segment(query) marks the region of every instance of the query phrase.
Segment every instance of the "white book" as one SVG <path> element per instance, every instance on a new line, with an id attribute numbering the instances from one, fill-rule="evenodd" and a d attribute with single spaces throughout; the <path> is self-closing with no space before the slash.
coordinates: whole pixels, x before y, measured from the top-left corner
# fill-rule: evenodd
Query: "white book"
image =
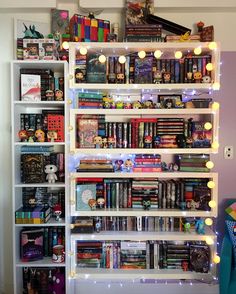
<path id="1" fill-rule="evenodd" d="M 40 75 L 21 74 L 21 100 L 24 101 L 41 101 L 41 79 Z"/>

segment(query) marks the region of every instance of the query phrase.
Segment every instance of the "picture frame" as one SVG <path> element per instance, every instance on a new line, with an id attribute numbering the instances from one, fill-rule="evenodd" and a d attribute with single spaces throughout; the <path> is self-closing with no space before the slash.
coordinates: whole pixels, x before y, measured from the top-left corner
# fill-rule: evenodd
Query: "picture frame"
<path id="1" fill-rule="evenodd" d="M 161 105 L 161 108 L 181 108 L 180 105 L 182 105 L 182 95 L 177 95 L 161 94 L 163 95 L 158 95 L 158 101 Z"/>

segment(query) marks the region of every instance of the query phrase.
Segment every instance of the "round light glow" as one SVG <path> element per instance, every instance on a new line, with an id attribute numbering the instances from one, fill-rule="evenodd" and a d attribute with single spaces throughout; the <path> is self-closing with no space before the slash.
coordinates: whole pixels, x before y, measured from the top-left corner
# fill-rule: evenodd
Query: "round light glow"
<path id="1" fill-rule="evenodd" d="M 99 58 L 99 62 L 101 63 L 105 63 L 106 62 L 106 58 L 105 55 L 100 55 Z"/>
<path id="2" fill-rule="evenodd" d="M 201 47 L 198 47 L 194 49 L 194 54 L 196 55 L 200 55 L 202 51 Z"/>
<path id="3" fill-rule="evenodd" d="M 211 130 L 212 128 L 212 124 L 210 122 L 206 122 L 204 125 L 205 130 Z"/>
<path id="4" fill-rule="evenodd" d="M 72 100 L 70 99 L 68 99 L 67 102 L 68 104 L 72 104 Z"/>
<path id="5" fill-rule="evenodd" d="M 157 59 L 161 57 L 162 53 L 162 51 L 160 50 L 156 50 L 154 53 L 155 58 Z"/>
<path id="6" fill-rule="evenodd" d="M 213 224 L 213 220 L 211 218 L 207 218 L 205 219 L 205 223 L 207 226 L 211 226 Z"/>
<path id="7" fill-rule="evenodd" d="M 73 130 L 73 126 L 69 126 L 69 129 L 70 131 Z"/>
<path id="8" fill-rule="evenodd" d="M 139 51 L 138 54 L 139 58 L 143 59 L 144 57 L 145 59 L 146 53 L 146 52 L 142 50 L 143 51 Z"/>
<path id="9" fill-rule="evenodd" d="M 218 110 L 220 106 L 221 105 L 217 102 L 214 102 L 212 105 L 212 109 L 214 110 Z"/>
<path id="10" fill-rule="evenodd" d="M 62 47 L 64 50 L 68 50 L 69 48 L 69 42 L 65 41 L 62 43 Z"/>
<path id="11" fill-rule="evenodd" d="M 121 55 L 118 60 L 119 60 L 119 63 L 124 64 L 126 61 L 126 57 L 123 55 Z"/>
<path id="12" fill-rule="evenodd" d="M 220 88 L 220 83 L 216 82 L 212 85 L 212 89 L 215 90 L 219 90 Z"/>
<path id="13" fill-rule="evenodd" d="M 83 47 L 82 46 L 79 50 L 79 51 L 81 55 L 86 55 L 87 53 L 87 48 Z"/>
<path id="14" fill-rule="evenodd" d="M 212 146 L 213 149 L 218 149 L 219 147 L 219 143 L 217 142 L 213 142 L 211 146 Z"/>
<path id="15" fill-rule="evenodd" d="M 217 255 L 215 255 L 213 259 L 213 262 L 216 264 L 220 263 L 220 257 Z"/>
<path id="16" fill-rule="evenodd" d="M 206 237 L 205 242 L 206 240 L 207 245 L 213 245 L 214 244 L 214 240 L 210 237 Z"/>
<path id="17" fill-rule="evenodd" d="M 181 51 L 176 51 L 175 54 L 175 58 L 178 59 L 182 58 L 182 54 L 183 55 Z"/>
<path id="18" fill-rule="evenodd" d="M 215 42 L 210 42 L 208 46 L 209 49 L 212 50 L 216 49 L 217 47 L 217 43 Z"/>
<path id="19" fill-rule="evenodd" d="M 70 274 L 71 279 L 72 278 L 75 278 L 76 274 L 73 270 Z"/>
<path id="20" fill-rule="evenodd" d="M 212 161 L 208 161 L 206 164 L 206 166 L 208 169 L 212 169 L 214 167 L 214 163 Z"/>
<path id="21" fill-rule="evenodd" d="M 74 229 L 75 225 L 74 224 L 70 224 L 70 228 L 73 229 Z"/>
<path id="22" fill-rule="evenodd" d="M 213 189 L 215 187 L 215 183 L 213 181 L 209 181 L 207 184 L 207 187 L 211 189 Z"/>
<path id="23" fill-rule="evenodd" d="M 210 205 L 208 206 L 212 208 L 216 207 L 216 201 L 212 200 L 210 201 L 209 201 L 208 205 Z"/>
<path id="24" fill-rule="evenodd" d="M 213 64 L 212 63 L 208 63 L 206 66 L 207 71 L 212 71 L 213 69 Z"/>

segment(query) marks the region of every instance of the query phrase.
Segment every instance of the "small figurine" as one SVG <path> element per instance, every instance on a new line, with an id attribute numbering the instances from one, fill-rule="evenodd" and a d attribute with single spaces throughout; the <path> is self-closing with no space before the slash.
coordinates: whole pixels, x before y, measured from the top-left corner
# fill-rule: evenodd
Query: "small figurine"
<path id="1" fill-rule="evenodd" d="M 202 73 L 198 71 L 196 72 L 194 72 L 193 77 L 194 81 L 197 83 L 201 83 L 202 77 Z"/>
<path id="2" fill-rule="evenodd" d="M 168 166 L 168 171 L 172 172 L 173 170 L 173 168 L 174 164 L 172 163 L 171 162 Z"/>
<path id="3" fill-rule="evenodd" d="M 171 79 L 171 73 L 169 72 L 164 72 L 163 75 L 163 82 L 166 83 L 170 83 Z"/>
<path id="4" fill-rule="evenodd" d="M 140 101 L 137 101 L 133 102 L 133 109 L 142 109 L 142 103 Z"/>
<path id="5" fill-rule="evenodd" d="M 175 104 L 175 108 L 184 108 L 185 104 L 181 101 L 176 101 Z"/>
<path id="6" fill-rule="evenodd" d="M 108 137 L 107 141 L 109 149 L 110 148 L 114 148 L 115 146 L 115 142 L 116 144 L 115 138 L 110 136 L 111 137 Z"/>
<path id="7" fill-rule="evenodd" d="M 95 230 L 98 234 L 101 230 L 101 218 L 100 217 L 96 217 L 95 222 L 94 220 Z"/>
<path id="8" fill-rule="evenodd" d="M 180 204 L 180 208 L 181 210 L 185 210 L 186 208 L 186 202 L 185 201 L 181 201 Z"/>
<path id="9" fill-rule="evenodd" d="M 176 142 L 179 148 L 185 148 L 186 146 L 186 140 L 185 135 L 181 134 L 180 134 L 176 136 Z"/>
<path id="10" fill-rule="evenodd" d="M 155 105 L 156 110 L 157 109 L 161 109 L 162 107 L 161 103 L 159 102 L 158 101 Z"/>
<path id="11" fill-rule="evenodd" d="M 102 146 L 102 137 L 100 136 L 96 136 L 93 138 L 93 142 L 95 146 L 95 148 L 101 148 Z"/>
<path id="12" fill-rule="evenodd" d="M 41 129 L 39 129 L 35 131 L 35 137 L 37 138 L 37 142 L 45 142 L 45 134 L 43 130 Z"/>
<path id="13" fill-rule="evenodd" d="M 28 142 L 33 143 L 35 140 L 35 131 L 32 129 L 28 129 L 27 132 L 28 138 Z"/>
<path id="14" fill-rule="evenodd" d="M 187 72 L 187 80 L 188 82 L 192 82 L 193 74 L 192 72 Z"/>
<path id="15" fill-rule="evenodd" d="M 42 45 L 45 51 L 45 57 L 50 57 L 48 58 L 53 59 L 53 53 L 54 47 L 53 43 L 43 43 L 43 45 Z"/>
<path id="16" fill-rule="evenodd" d="M 57 181 L 57 177 L 56 173 L 58 169 L 57 166 L 53 165 L 54 164 L 49 164 L 45 166 L 44 170 L 47 175 L 46 178 L 47 181 L 48 179 L 48 183 L 55 183 L 56 179 Z"/>
<path id="17" fill-rule="evenodd" d="M 169 109 L 173 108 L 174 104 L 173 106 L 173 100 L 171 99 L 166 99 L 165 104 L 165 108 Z"/>
<path id="18" fill-rule="evenodd" d="M 46 94 L 47 101 L 54 101 L 54 92 L 52 90 L 48 90 L 47 89 Z"/>
<path id="19" fill-rule="evenodd" d="M 116 77 L 116 83 L 121 84 L 125 83 L 124 82 L 125 77 L 123 73 L 118 73 Z"/>
<path id="20" fill-rule="evenodd" d="M 162 171 L 168 171 L 168 166 L 166 162 L 161 162 L 161 165 Z"/>
<path id="21" fill-rule="evenodd" d="M 107 137 L 102 137 L 102 148 L 107 148 L 108 146 Z"/>
<path id="22" fill-rule="evenodd" d="M 58 136 L 57 135 L 57 131 L 55 130 L 48 130 L 47 135 L 48 142 L 55 142 L 55 139 L 56 141 Z"/>
<path id="23" fill-rule="evenodd" d="M 124 109 L 132 109 L 132 105 L 131 102 L 125 102 L 124 105 Z"/>
<path id="24" fill-rule="evenodd" d="M 178 171 L 179 169 L 179 167 L 177 163 L 174 163 L 173 166 L 173 171 Z"/>
<path id="25" fill-rule="evenodd" d="M 146 196 L 144 198 L 143 196 L 142 205 L 144 210 L 149 210 L 151 206 L 151 202 L 150 197 Z"/>
<path id="26" fill-rule="evenodd" d="M 105 202 L 104 198 L 100 197 L 97 199 L 97 204 L 100 209 L 103 209 L 105 206 Z"/>
<path id="27" fill-rule="evenodd" d="M 188 137 L 187 139 L 186 137 L 186 146 L 187 148 L 191 148 L 193 143 L 193 141 L 192 137 Z"/>
<path id="28" fill-rule="evenodd" d="M 28 43 L 27 46 L 28 51 L 28 55 L 30 59 L 38 59 L 39 57 L 39 45 L 35 43 Z"/>
<path id="29" fill-rule="evenodd" d="M 54 214 L 56 217 L 56 221 L 61 221 L 61 218 L 60 217 L 62 213 L 62 209 L 60 204 L 55 204 L 57 205 L 53 206 L 53 210 Z"/>
<path id="30" fill-rule="evenodd" d="M 89 199 L 88 202 L 89 207 L 90 205 L 91 210 L 95 210 L 96 208 L 97 203 L 95 199 Z"/>
<path id="31" fill-rule="evenodd" d="M 55 91 L 55 100 L 58 101 L 63 101 L 63 91 L 59 89 L 58 89 L 56 90 Z"/>
<path id="32" fill-rule="evenodd" d="M 197 72 L 197 64 L 193 64 L 192 68 L 192 72 L 195 73 Z"/>
<path id="33" fill-rule="evenodd" d="M 191 225 L 189 222 L 187 222 L 183 224 L 184 230 L 184 232 L 186 232 L 190 233 Z"/>
<path id="34" fill-rule="evenodd" d="M 200 21 L 196 24 L 197 26 L 199 34 L 200 33 L 201 33 L 205 24 L 201 21 Z"/>
<path id="35" fill-rule="evenodd" d="M 85 79 L 83 72 L 81 71 L 83 70 L 77 69 L 75 71 L 75 81 L 76 83 L 80 83 L 84 82 L 84 78 Z"/>
<path id="36" fill-rule="evenodd" d="M 152 136 L 148 135 L 149 136 L 145 136 L 144 139 L 144 148 L 151 148 L 152 146 Z"/>
<path id="37" fill-rule="evenodd" d="M 103 108 L 106 109 L 110 109 L 111 107 L 111 103 L 108 101 L 103 101 Z"/>
<path id="38" fill-rule="evenodd" d="M 147 100 L 143 102 L 143 108 L 148 109 L 153 109 L 154 108 L 154 104 L 152 100 Z"/>
<path id="39" fill-rule="evenodd" d="M 188 262 L 186 261 L 182 261 L 181 266 L 183 270 L 184 271 L 188 271 Z"/>
<path id="40" fill-rule="evenodd" d="M 161 142 L 161 137 L 159 136 L 155 136 L 154 139 L 154 148 L 159 148 L 159 146 Z"/>
<path id="41" fill-rule="evenodd" d="M 202 77 L 202 83 L 211 83 L 211 77 L 206 75 Z"/>
<path id="42" fill-rule="evenodd" d="M 131 172 L 133 167 L 133 163 L 131 159 L 127 159 L 124 163 L 123 169 L 124 171 Z"/>
<path id="43" fill-rule="evenodd" d="M 116 104 L 116 109 L 123 109 L 124 107 L 124 103 L 121 101 L 117 101 Z"/>
<path id="44" fill-rule="evenodd" d="M 123 160 L 116 160 L 115 163 L 115 169 L 114 167 L 115 171 L 121 171 L 122 170 Z"/>
<path id="45" fill-rule="evenodd" d="M 20 138 L 21 142 L 27 142 L 28 136 L 27 131 L 25 130 L 20 130 L 18 133 L 18 137 Z"/>
<path id="46" fill-rule="evenodd" d="M 157 70 L 158 71 L 155 71 L 153 75 L 154 75 L 153 79 L 153 83 L 156 84 L 160 84 L 162 81 L 162 73 L 161 72 Z"/>
<path id="47" fill-rule="evenodd" d="M 198 234 L 205 234 L 205 224 L 203 219 L 199 219 L 195 221 L 195 229 Z"/>

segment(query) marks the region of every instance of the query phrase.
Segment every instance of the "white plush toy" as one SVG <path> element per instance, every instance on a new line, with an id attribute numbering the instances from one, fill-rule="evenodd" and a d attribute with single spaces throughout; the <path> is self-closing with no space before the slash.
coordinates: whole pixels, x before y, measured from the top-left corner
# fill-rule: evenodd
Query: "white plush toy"
<path id="1" fill-rule="evenodd" d="M 44 170 L 47 175 L 46 178 L 47 181 L 48 179 L 48 183 L 55 183 L 55 182 L 57 179 L 57 177 L 55 173 L 56 173 L 58 169 L 57 168 L 55 165 L 49 164 L 47 165 L 46 165 Z"/>

